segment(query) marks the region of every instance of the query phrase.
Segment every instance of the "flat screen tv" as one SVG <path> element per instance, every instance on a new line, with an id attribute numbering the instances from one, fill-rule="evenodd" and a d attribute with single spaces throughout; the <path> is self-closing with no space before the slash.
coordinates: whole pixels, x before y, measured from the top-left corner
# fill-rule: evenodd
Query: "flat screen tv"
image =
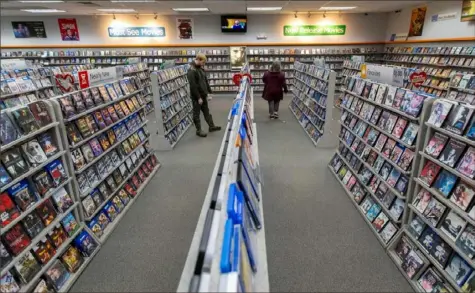
<path id="1" fill-rule="evenodd" d="M 247 32 L 247 16 L 243 15 L 224 15 L 226 16 L 221 16 L 221 31 L 224 33 L 243 33 Z"/>

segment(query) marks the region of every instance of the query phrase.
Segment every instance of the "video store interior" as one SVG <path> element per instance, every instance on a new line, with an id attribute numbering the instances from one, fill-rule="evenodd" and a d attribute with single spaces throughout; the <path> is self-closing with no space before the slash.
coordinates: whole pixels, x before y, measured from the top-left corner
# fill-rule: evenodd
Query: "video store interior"
<path id="1" fill-rule="evenodd" d="M 1 0 L 0 193 L 0 292 L 427 292 L 475 292 L 475 1 L 381 1 L 129 0 Z"/>

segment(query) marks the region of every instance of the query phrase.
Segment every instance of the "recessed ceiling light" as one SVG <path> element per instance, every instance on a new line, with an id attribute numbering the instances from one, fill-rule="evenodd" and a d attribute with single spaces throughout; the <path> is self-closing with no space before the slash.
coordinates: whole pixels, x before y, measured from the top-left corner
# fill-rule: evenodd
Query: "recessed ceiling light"
<path id="1" fill-rule="evenodd" d="M 358 7 L 320 7 L 319 10 L 327 10 L 325 11 L 332 10 L 349 10 L 357 8 Z"/>
<path id="2" fill-rule="evenodd" d="M 206 12 L 210 10 L 207 8 L 172 8 L 173 11 L 180 12 Z"/>
<path id="3" fill-rule="evenodd" d="M 51 9 L 21 9 L 21 11 L 33 13 L 53 13 L 66 12 L 65 10 Z"/>
<path id="4" fill-rule="evenodd" d="M 133 9 L 119 9 L 113 8 L 111 9 L 97 9 L 98 11 L 105 12 L 120 13 L 135 12 L 135 10 Z"/>
<path id="5" fill-rule="evenodd" d="M 65 1 L 59 0 L 22 0 L 18 2 L 25 3 L 61 3 Z"/>
<path id="6" fill-rule="evenodd" d="M 282 7 L 247 7 L 247 11 L 278 11 L 282 10 Z"/>

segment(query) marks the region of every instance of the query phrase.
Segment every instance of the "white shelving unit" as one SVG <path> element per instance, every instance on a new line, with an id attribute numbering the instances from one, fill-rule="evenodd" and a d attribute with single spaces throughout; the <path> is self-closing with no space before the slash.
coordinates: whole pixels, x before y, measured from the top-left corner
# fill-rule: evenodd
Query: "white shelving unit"
<path id="1" fill-rule="evenodd" d="M 47 270 L 51 267 L 55 260 L 59 258 L 65 251 L 76 237 L 85 227 L 81 220 L 80 211 L 78 198 L 75 195 L 72 183 L 74 175 L 68 167 L 68 160 L 69 152 L 64 147 L 62 143 L 60 125 L 62 122 L 55 113 L 54 106 L 54 101 L 46 100 L 32 103 L 12 109 L 2 110 L 6 112 L 13 111 L 39 103 L 43 104 L 51 118 L 52 122 L 36 131 L 22 136 L 10 143 L 1 146 L 1 154 L 15 148 L 21 148 L 21 145 L 46 133 L 50 135 L 52 142 L 57 148 L 56 154 L 52 155 L 44 162 L 35 166 L 31 166 L 27 172 L 15 178 L 9 183 L 0 187 L 0 193 L 8 194 L 8 188 L 13 186 L 22 181 L 26 180 L 29 184 L 30 192 L 34 192 L 36 202 L 23 211 L 17 208 L 20 212 L 19 216 L 11 220 L 10 223 L 1 228 L 2 239 L 13 228 L 22 224 L 26 217 L 32 213 L 36 213 L 38 208 L 43 204 L 48 203 L 53 204 L 52 196 L 60 190 L 64 188 L 73 201 L 72 205 L 62 212 L 55 208 L 56 215 L 49 225 L 43 224 L 43 228 L 37 235 L 32 238 L 25 234 L 30 241 L 29 245 L 25 247 L 6 264 L 2 264 L 1 277 L 8 272 L 15 270 L 14 266 L 19 262 L 22 257 L 32 252 L 33 248 L 49 234 L 67 215 L 72 214 L 78 225 L 78 229 L 73 235 L 69 236 L 66 241 L 56 248 L 56 252 L 46 264 L 42 264 L 38 262 L 40 268 L 27 283 L 18 283 L 20 287 L 20 292 L 31 292 Z M 62 163 L 67 179 L 62 180 L 62 182 L 42 195 L 35 188 L 33 182 L 33 176 L 45 169 L 43 167 L 58 159 Z M 89 257 L 80 267 L 81 271 L 87 266 Z M 74 282 L 78 276 L 71 276 L 68 282 Z"/>
<path id="2" fill-rule="evenodd" d="M 223 274 L 220 269 L 221 255 L 223 248 L 225 224 L 228 219 L 227 203 L 232 184 L 236 182 L 239 162 L 239 148 L 249 147 L 256 165 L 256 173 L 259 169 L 258 164 L 259 163 L 256 126 L 253 122 L 253 91 L 250 86 L 248 78 L 245 77 L 241 83 L 240 88 L 228 117 L 227 130 L 224 135 L 201 212 L 198 221 L 192 242 L 177 290 L 179 292 L 205 292 L 222 291 L 235 292 L 238 286 L 232 272 Z M 251 274 L 252 292 L 269 292 L 269 286 L 265 238 L 262 191 L 261 182 L 256 182 L 261 196 L 259 203 L 261 229 L 253 229 L 249 233 L 249 238 L 257 265 L 257 272 Z M 242 141 L 246 146 L 237 147 L 234 143 L 240 134 L 241 122 L 244 116 L 248 117 L 248 130 L 253 132 L 251 146 Z M 248 72 L 247 66 L 242 72 Z"/>
<path id="3" fill-rule="evenodd" d="M 337 140 L 336 136 L 338 124 L 335 120 L 337 114 L 334 110 L 334 102 L 336 75 L 335 71 L 322 67 L 295 62 L 294 87 L 292 91 L 294 97 L 289 108 L 304 130 L 307 135 L 316 147 L 331 148 L 337 146 Z"/>
<path id="4" fill-rule="evenodd" d="M 151 74 L 153 97 L 155 109 L 156 117 L 155 125 L 158 138 L 157 144 L 159 150 L 172 150 L 189 128 L 193 125 L 192 116 L 192 102 L 190 96 L 187 75 L 188 65 L 181 65 L 176 67 L 173 67 L 155 72 Z"/>

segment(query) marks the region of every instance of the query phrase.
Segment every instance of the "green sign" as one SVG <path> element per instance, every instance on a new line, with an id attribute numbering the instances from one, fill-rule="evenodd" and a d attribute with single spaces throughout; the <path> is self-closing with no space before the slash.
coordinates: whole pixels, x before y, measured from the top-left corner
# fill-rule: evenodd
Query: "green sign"
<path id="1" fill-rule="evenodd" d="M 330 35 L 344 35 L 346 31 L 346 25 L 284 25 L 284 36 L 309 36 Z"/>

